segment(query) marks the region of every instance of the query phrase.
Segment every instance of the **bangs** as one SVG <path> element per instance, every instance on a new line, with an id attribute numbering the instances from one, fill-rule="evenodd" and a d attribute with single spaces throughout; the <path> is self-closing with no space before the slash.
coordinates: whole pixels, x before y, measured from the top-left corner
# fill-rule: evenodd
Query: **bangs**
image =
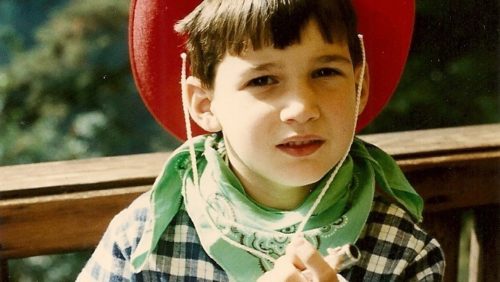
<path id="1" fill-rule="evenodd" d="M 214 76 L 215 65 L 220 62 L 225 54 L 238 55 L 248 49 L 258 50 L 264 47 L 271 47 L 281 49 L 300 42 L 301 32 L 310 20 L 315 20 L 325 41 L 329 43 L 340 41 L 347 41 L 351 49 L 352 40 L 350 34 L 356 35 L 356 19 L 351 4 L 349 0 L 239 0 L 205 0 L 190 14 L 175 26 L 177 32 L 188 35 L 187 48 L 190 58 L 193 74 L 209 85 Z M 197 68 L 196 61 L 205 66 Z M 352 58 L 355 63 L 356 58 Z"/>
<path id="2" fill-rule="evenodd" d="M 218 25 L 214 28 L 221 31 L 222 41 L 227 43 L 225 50 L 231 53 L 238 55 L 246 48 L 252 48 L 256 50 L 261 48 L 270 46 L 275 48 L 282 49 L 293 44 L 300 42 L 300 36 L 301 32 L 308 22 L 312 19 L 316 20 L 320 29 L 323 38 L 326 42 L 333 43 L 334 39 L 338 40 L 344 38 L 346 33 L 346 28 L 342 14 L 338 9 L 337 5 L 322 5 L 321 1 L 312 1 L 308 0 L 296 1 L 283 1 L 275 0 L 271 1 L 253 0 L 243 1 L 243 7 L 235 7 L 236 5 L 230 4 L 234 9 L 228 9 L 227 14 L 220 17 L 221 21 L 213 23 Z"/>

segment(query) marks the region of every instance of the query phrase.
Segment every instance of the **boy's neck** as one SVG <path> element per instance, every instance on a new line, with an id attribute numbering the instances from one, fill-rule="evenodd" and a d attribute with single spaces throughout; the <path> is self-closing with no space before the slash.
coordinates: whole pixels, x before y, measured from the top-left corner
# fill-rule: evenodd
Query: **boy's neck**
<path id="1" fill-rule="evenodd" d="M 245 190 L 246 194 L 256 202 L 266 207 L 281 210 L 292 210 L 300 206 L 308 195 L 309 195 L 315 184 L 312 184 L 301 187 L 292 187 L 284 186 L 264 180 L 258 181 L 259 185 L 254 185 L 255 181 L 250 181 L 233 169 L 233 170 L 238 177 Z"/>

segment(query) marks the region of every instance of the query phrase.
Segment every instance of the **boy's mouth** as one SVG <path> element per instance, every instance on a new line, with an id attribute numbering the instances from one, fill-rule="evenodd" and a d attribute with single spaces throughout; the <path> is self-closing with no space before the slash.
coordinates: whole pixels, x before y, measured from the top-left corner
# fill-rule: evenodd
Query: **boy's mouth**
<path id="1" fill-rule="evenodd" d="M 317 137 L 296 137 L 290 138 L 285 140 L 281 143 L 276 146 L 278 149 L 287 154 L 296 157 L 304 157 L 313 154 L 326 142 L 322 139 Z"/>

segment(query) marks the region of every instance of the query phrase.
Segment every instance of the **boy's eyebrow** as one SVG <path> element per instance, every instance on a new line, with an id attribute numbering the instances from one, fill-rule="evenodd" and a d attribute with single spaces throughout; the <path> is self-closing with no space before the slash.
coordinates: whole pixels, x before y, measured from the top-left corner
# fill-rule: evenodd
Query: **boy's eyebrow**
<path id="1" fill-rule="evenodd" d="M 253 66 L 252 66 L 251 70 L 258 71 L 263 71 L 271 69 L 276 67 L 279 65 L 276 63 L 263 63 L 265 64 L 261 64 Z"/>
<path id="2" fill-rule="evenodd" d="M 324 55 L 317 58 L 316 61 L 322 63 L 338 62 L 343 63 L 352 64 L 352 63 L 351 59 L 345 56 L 337 54 L 333 54 L 329 55 Z M 265 71 L 274 68 L 279 67 L 279 64 L 274 62 L 270 62 L 272 63 L 266 63 L 255 65 L 250 68 L 251 71 Z"/>
<path id="3" fill-rule="evenodd" d="M 325 55 L 321 56 L 316 60 L 322 63 L 336 62 L 340 62 L 345 63 L 352 64 L 352 63 L 351 59 L 345 56 L 337 54 L 334 54 L 330 55 Z"/>

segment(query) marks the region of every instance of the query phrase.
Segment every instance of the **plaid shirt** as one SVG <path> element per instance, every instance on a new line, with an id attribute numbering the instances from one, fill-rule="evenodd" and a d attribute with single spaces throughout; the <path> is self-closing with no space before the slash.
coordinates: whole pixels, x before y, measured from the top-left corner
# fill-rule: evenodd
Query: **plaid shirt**
<path id="1" fill-rule="evenodd" d="M 130 255 L 137 246 L 149 212 L 149 192 L 140 197 L 129 207 L 116 216 L 113 220 L 90 260 L 82 271 L 77 281 L 83 282 L 98 281 L 228 281 L 228 277 L 220 266 L 208 256 L 202 247 L 192 222 L 183 206 L 165 231 L 154 252 L 150 257 L 144 269 L 139 273 L 133 273 L 130 264 Z M 366 225 L 359 239 L 356 243 L 362 254 L 361 260 L 353 267 L 340 273 L 349 281 L 441 281 L 444 273 L 444 257 L 438 242 L 423 231 L 402 208 L 376 198 Z"/>

